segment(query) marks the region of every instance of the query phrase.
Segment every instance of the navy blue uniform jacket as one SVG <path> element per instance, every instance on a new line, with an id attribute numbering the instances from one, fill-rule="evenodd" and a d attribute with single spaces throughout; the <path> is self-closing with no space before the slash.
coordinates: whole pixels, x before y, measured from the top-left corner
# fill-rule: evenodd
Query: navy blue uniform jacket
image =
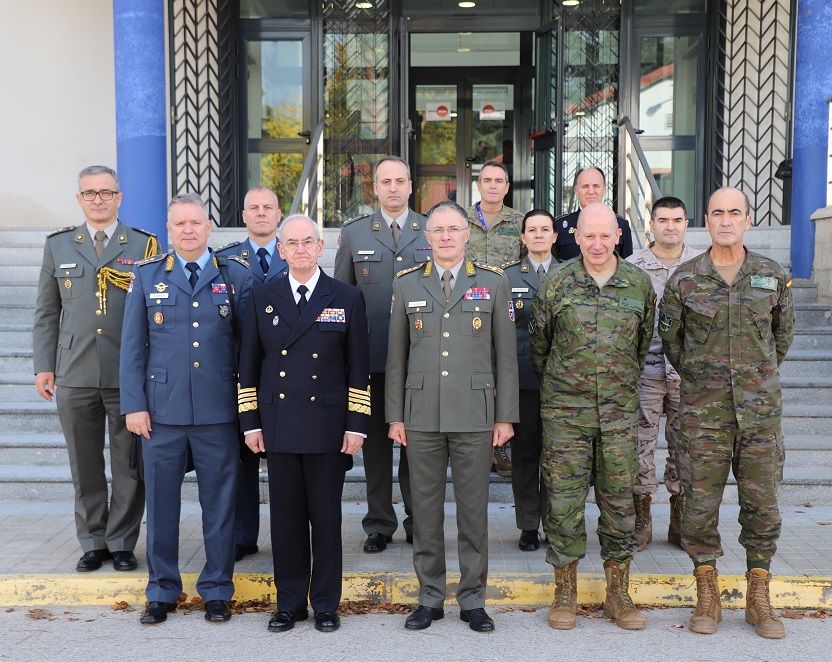
<path id="1" fill-rule="evenodd" d="M 302 314 L 298 310 L 288 277 L 268 282 L 253 289 L 243 334 L 240 363 L 239 413 L 242 432 L 262 428 L 266 451 L 285 453 L 319 453 L 340 452 L 345 431 L 368 433 L 370 417 L 368 325 L 364 297 L 358 288 L 335 280 L 322 272 Z"/>

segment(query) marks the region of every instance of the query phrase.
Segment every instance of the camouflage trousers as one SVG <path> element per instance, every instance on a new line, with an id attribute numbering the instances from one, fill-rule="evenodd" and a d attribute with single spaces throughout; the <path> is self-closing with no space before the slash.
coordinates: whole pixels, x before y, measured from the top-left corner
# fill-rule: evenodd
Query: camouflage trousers
<path id="1" fill-rule="evenodd" d="M 637 451 L 636 414 L 632 414 L 632 424 L 627 428 L 602 432 L 599 428 L 574 426 L 543 419 L 543 444 L 541 462 L 548 500 L 548 510 L 544 515 L 543 527 L 549 544 L 545 560 L 555 567 L 562 567 L 586 555 L 585 502 L 588 494 L 594 458 L 596 502 L 600 511 L 597 531 L 601 545 L 601 557 L 606 560 L 630 561 L 639 548 L 635 533 L 635 513 L 633 499 L 633 488 L 637 467 Z"/>
<path id="2" fill-rule="evenodd" d="M 659 425 L 662 414 L 666 414 L 665 436 L 668 452 L 664 473 L 664 483 L 670 495 L 679 495 L 682 491 L 676 468 L 676 440 L 681 422 L 679 416 L 680 380 L 673 380 L 646 378 L 642 376 L 638 383 L 640 402 L 638 437 L 638 472 L 634 492 L 638 495 L 653 495 L 659 489 L 654 458 L 659 435 Z"/>
<path id="3" fill-rule="evenodd" d="M 723 555 L 718 527 L 720 507 L 730 468 L 737 482 L 740 511 L 738 520 L 741 526 L 739 542 L 745 549 L 748 562 L 769 562 L 776 552 L 776 545 L 781 529 L 781 518 L 777 503 L 777 489 L 781 480 L 785 455 L 782 431 L 778 420 L 777 425 L 743 430 L 735 429 L 727 430 L 681 427 L 677 442 L 677 466 L 686 498 L 681 525 L 682 546 L 696 564 L 714 560 Z"/>

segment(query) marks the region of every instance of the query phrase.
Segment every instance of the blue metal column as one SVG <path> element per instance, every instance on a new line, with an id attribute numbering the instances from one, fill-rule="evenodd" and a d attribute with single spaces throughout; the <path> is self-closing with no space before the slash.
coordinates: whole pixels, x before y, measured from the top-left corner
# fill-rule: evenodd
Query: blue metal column
<path id="1" fill-rule="evenodd" d="M 166 213 L 167 196 L 166 153 L 165 37 L 165 0 L 113 0 L 114 21 L 115 86 L 116 106 L 117 168 L 124 197 L 119 216 L 126 224 L 142 228 L 156 233 L 163 249 L 167 248 Z"/>
<path id="2" fill-rule="evenodd" d="M 828 115 L 827 99 L 832 95 L 832 69 L 829 65 L 829 40 L 832 33 L 832 4 L 827 0 L 797 0 L 797 22 L 794 125 L 794 153 L 792 187 L 793 195 L 792 202 L 791 257 L 793 276 L 800 278 L 810 278 L 814 259 L 815 229 L 809 215 L 825 205 L 826 190 Z"/>

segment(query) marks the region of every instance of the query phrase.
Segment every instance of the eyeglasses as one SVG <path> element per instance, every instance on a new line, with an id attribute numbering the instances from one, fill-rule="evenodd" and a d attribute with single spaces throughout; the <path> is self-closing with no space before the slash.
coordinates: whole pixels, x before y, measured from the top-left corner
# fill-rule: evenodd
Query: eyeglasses
<path id="1" fill-rule="evenodd" d="M 307 238 L 302 241 L 291 239 L 281 243 L 284 248 L 292 251 L 296 251 L 301 244 L 305 250 L 310 250 L 317 244 L 317 240 L 311 238 Z"/>
<path id="2" fill-rule="evenodd" d="M 450 236 L 455 236 L 467 230 L 467 227 L 448 227 L 446 228 L 435 228 L 427 230 L 431 235 L 438 238 L 442 236 L 447 232 Z"/>
<path id="3" fill-rule="evenodd" d="M 96 191 L 91 190 L 83 191 L 80 194 L 83 200 L 88 201 L 94 201 L 97 195 L 103 201 L 110 201 L 120 192 L 104 189 L 106 190 Z"/>

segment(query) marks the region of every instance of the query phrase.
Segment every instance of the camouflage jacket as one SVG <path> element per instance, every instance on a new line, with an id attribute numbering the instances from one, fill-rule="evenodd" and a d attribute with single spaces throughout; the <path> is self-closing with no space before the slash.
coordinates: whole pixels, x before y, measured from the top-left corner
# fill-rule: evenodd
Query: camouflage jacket
<path id="1" fill-rule="evenodd" d="M 546 419 L 605 430 L 622 429 L 636 424 L 639 401 L 637 382 L 643 368 L 654 326 L 655 296 L 649 275 L 618 257 L 617 269 L 603 288 L 599 289 L 595 281 L 585 269 L 581 258 L 575 258 L 552 270 L 545 288 L 540 289 L 532 304 L 532 318 L 530 322 L 530 357 L 533 370 L 541 381 L 541 416 Z"/>
<path id="2" fill-rule="evenodd" d="M 668 278 L 679 265 L 696 256 L 700 252 L 688 246 L 684 246 L 681 254 L 675 263 L 668 268 L 651 250 L 652 244 L 646 248 L 637 250 L 626 260 L 648 273 L 651 279 L 657 298 L 661 300 Z M 643 376 L 648 379 L 677 381 L 681 378 L 663 354 L 662 341 L 658 333 L 658 315 L 645 365 Z"/>
<path id="3" fill-rule="evenodd" d="M 790 282 L 781 267 L 773 261 L 748 250 L 745 260 L 732 285 L 728 286 L 716 270 L 707 252 L 679 267 L 668 282 L 659 309 L 659 330 L 665 354 L 682 378 L 680 412 L 682 425 L 716 429 L 750 428 L 778 420 L 782 413 L 782 400 L 778 368 L 793 341 L 794 313 Z"/>
<path id="4" fill-rule="evenodd" d="M 520 252 L 523 246 L 520 236 L 520 229 L 522 222 L 523 214 L 504 205 L 499 215 L 487 232 L 481 224 L 477 211 L 478 204 L 467 208 L 468 226 L 471 232 L 466 248 L 466 255 L 469 260 L 496 266 L 519 259 L 525 251 Z"/>

